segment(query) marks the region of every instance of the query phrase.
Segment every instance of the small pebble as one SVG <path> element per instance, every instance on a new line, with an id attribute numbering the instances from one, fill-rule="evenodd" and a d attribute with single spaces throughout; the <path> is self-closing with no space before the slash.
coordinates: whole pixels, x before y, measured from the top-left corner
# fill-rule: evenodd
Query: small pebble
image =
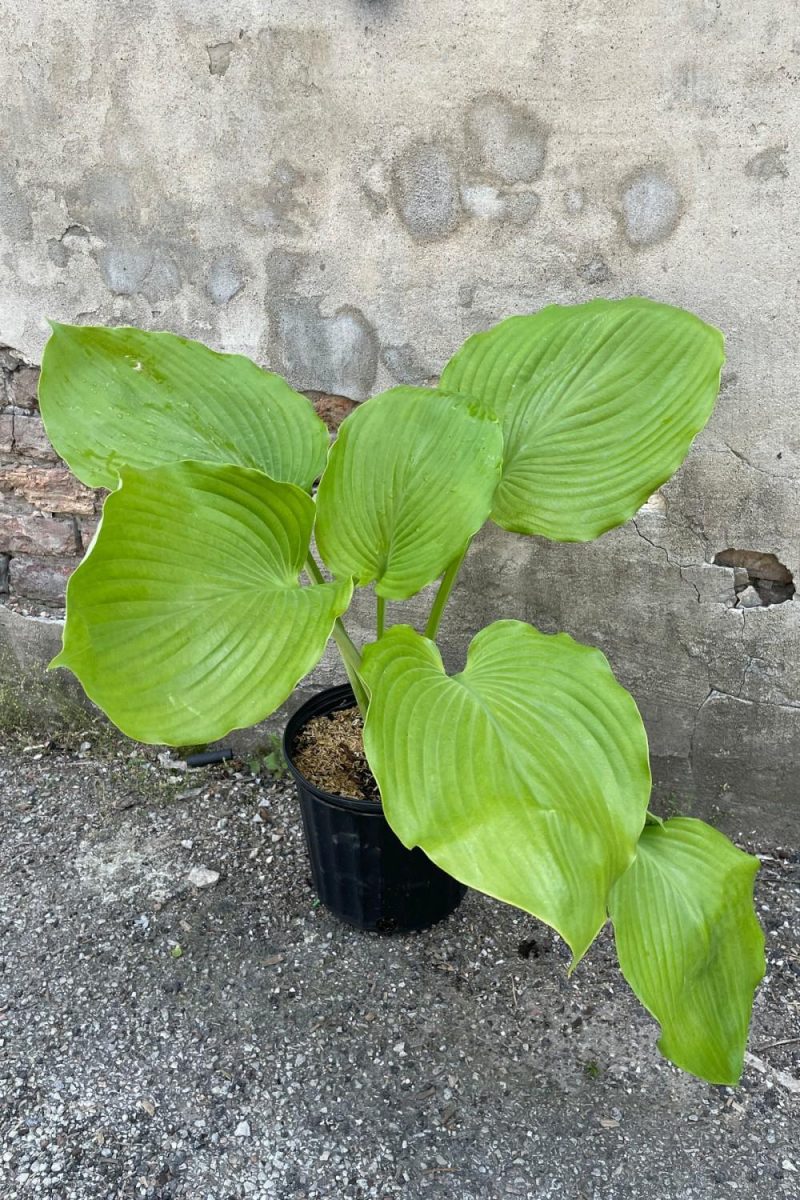
<path id="1" fill-rule="evenodd" d="M 191 885 L 199 888 L 203 888 L 215 885 L 219 881 L 220 873 L 204 866 L 198 866 L 191 869 L 188 875 L 188 881 Z"/>

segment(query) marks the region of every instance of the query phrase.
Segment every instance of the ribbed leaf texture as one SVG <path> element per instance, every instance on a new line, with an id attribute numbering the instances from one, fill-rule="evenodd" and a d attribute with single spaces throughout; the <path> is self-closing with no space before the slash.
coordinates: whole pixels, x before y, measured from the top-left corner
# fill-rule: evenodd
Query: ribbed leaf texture
<path id="1" fill-rule="evenodd" d="M 215 740 L 233 728 L 252 725 L 277 708 L 321 657 L 336 617 L 347 608 L 352 590 L 350 582 L 300 586 L 298 579 L 307 555 L 314 513 L 311 497 L 294 485 L 275 482 L 256 470 L 187 461 L 146 471 L 124 468 L 121 488 L 107 498 L 101 525 L 89 553 L 68 582 L 64 649 L 51 665 L 68 667 L 76 674 L 87 693 L 127 735 L 142 741 L 180 745 Z"/>
<path id="2" fill-rule="evenodd" d="M 43 356 L 39 393 L 41 412 L 50 441 L 78 477 L 89 486 L 115 488 L 123 465 L 145 469 L 186 459 L 257 468 L 277 481 L 291 482 L 308 491 L 325 464 L 329 434 L 308 400 L 280 378 L 241 356 L 216 353 L 200 343 L 167 333 L 153 333 L 131 328 L 109 328 L 55 324 Z"/>
<path id="3" fill-rule="evenodd" d="M 634 863 L 617 882 L 611 894 L 610 907 L 621 969 L 637 996 L 663 1027 L 658 1049 L 678 1066 L 712 1083 L 736 1085 L 741 1075 L 754 991 L 764 973 L 764 936 L 753 909 L 753 886 L 759 860 L 738 850 L 724 835 L 697 819 L 674 818 L 661 825 L 648 825 L 643 832 Z"/>
<path id="4" fill-rule="evenodd" d="M 679 468 L 695 435 L 703 428 L 711 413 L 724 359 L 722 334 L 687 311 L 639 298 L 596 301 L 571 307 L 549 306 L 535 315 L 509 318 L 490 330 L 471 337 L 445 367 L 439 386 L 481 400 L 501 419 L 505 438 L 503 477 L 495 497 L 492 519 L 505 529 L 562 541 L 587 541 L 630 518 L 648 497 Z"/>
<path id="5" fill-rule="evenodd" d="M 564 635 L 547 636 L 519 621 L 502 621 L 485 628 L 473 639 L 463 673 L 447 677 L 436 645 L 406 626 L 393 626 L 382 639 L 364 649 L 363 671 L 371 696 L 364 737 L 368 759 L 378 782 L 388 821 L 406 847 L 420 845 L 437 864 L 464 883 L 528 911 L 554 927 L 570 946 L 577 962 L 606 920 L 607 895 L 612 884 L 630 866 L 645 818 L 650 786 L 647 740 L 635 702 L 615 679 L 603 654 Z"/>
<path id="6" fill-rule="evenodd" d="M 498 421 L 455 397 L 429 389 L 402 387 L 385 392 L 360 406 L 343 422 L 318 489 L 316 539 L 322 557 L 335 576 L 353 577 L 359 586 L 375 581 L 377 595 L 394 600 L 406 599 L 439 576 L 488 518 L 501 469 L 502 435 Z"/>

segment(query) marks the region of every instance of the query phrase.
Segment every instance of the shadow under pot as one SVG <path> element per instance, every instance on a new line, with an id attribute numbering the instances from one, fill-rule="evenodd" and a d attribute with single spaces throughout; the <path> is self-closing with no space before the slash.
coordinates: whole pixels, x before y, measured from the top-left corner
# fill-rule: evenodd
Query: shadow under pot
<path id="1" fill-rule="evenodd" d="M 383 932 L 408 932 L 427 928 L 450 914 L 461 901 L 467 888 L 435 865 L 420 849 L 407 850 L 390 828 L 379 802 L 345 797 L 326 792 L 306 779 L 295 766 L 294 753 L 301 730 L 314 718 L 352 707 L 355 702 L 349 683 L 324 690 L 302 705 L 289 720 L 283 736 L 283 752 L 297 788 L 314 887 L 321 902 L 338 918 L 361 929 Z"/>

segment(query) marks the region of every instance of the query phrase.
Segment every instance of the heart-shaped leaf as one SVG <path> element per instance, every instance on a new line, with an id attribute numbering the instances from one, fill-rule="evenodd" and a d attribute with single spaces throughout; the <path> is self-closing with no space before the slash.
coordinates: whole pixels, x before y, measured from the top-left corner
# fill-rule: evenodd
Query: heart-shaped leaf
<path id="1" fill-rule="evenodd" d="M 439 386 L 481 400 L 495 412 L 503 425 L 505 441 L 503 477 L 496 493 L 492 519 L 506 529 L 527 534 L 539 534 L 558 541 L 586 541 L 629 519 L 648 497 L 679 468 L 695 435 L 703 428 L 713 408 L 724 358 L 722 334 L 686 311 L 639 298 L 612 301 L 600 299 L 572 307 L 549 306 L 535 315 L 509 318 L 490 330 L 471 337 L 445 367 Z"/>
<path id="2" fill-rule="evenodd" d="M 85 485 L 115 489 L 122 466 L 129 465 L 142 469 L 186 459 L 238 465 L 261 470 L 277 481 L 292 482 L 308 491 L 324 466 L 328 445 L 328 432 L 305 397 L 293 391 L 281 377 L 263 370 L 243 356 L 216 353 L 201 343 L 167 333 L 152 333 L 136 329 L 55 325 L 44 351 L 39 389 L 40 406 L 47 433 L 56 450 Z"/>
<path id="3" fill-rule="evenodd" d="M 620 965 L 635 994 L 663 1027 L 659 1045 L 661 1052 L 680 1067 L 712 1083 L 735 1085 L 741 1076 L 754 990 L 764 973 L 764 936 L 753 909 L 753 886 L 759 860 L 738 850 L 724 835 L 697 819 L 678 818 L 644 828 L 634 863 L 612 888 L 610 907 Z"/>
<path id="4" fill-rule="evenodd" d="M 314 515 L 313 500 L 293 484 L 277 483 L 255 470 L 188 461 L 143 471 L 123 468 L 121 488 L 106 499 L 102 522 L 91 550 L 68 582 L 64 649 L 51 665 L 71 668 L 88 694 L 127 735 L 142 741 L 180 745 L 216 740 L 232 728 L 252 725 L 277 708 L 321 657 L 336 617 L 346 609 L 352 590 L 350 582 L 301 586 L 297 580 L 306 559 Z"/>
<path id="5" fill-rule="evenodd" d="M 479 632 L 471 644 L 464 672 L 448 678 L 435 644 L 406 626 L 395 626 L 365 650 L 361 670 L 371 694 L 364 734 L 366 752 L 380 789 L 388 821 L 406 847 L 420 845 L 434 862 L 464 883 L 526 910 L 555 927 L 579 960 L 605 921 L 609 887 L 630 865 L 645 818 L 650 786 L 647 739 L 635 702 L 614 677 L 603 654 L 564 635 L 546 635 L 519 621 L 500 621 Z"/>
<path id="6" fill-rule="evenodd" d="M 377 595 L 394 600 L 407 599 L 440 575 L 488 518 L 501 469 L 502 433 L 495 419 L 455 397 L 429 389 L 398 387 L 365 402 L 343 421 L 318 490 L 316 540 L 322 557 L 335 576 L 352 577 L 360 587 L 375 580 Z"/>

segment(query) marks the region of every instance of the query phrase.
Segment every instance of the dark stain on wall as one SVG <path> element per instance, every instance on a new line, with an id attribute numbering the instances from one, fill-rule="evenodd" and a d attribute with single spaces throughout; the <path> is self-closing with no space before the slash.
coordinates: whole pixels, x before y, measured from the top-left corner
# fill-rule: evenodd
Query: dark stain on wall
<path id="1" fill-rule="evenodd" d="M 477 98 L 469 108 L 466 118 L 466 134 L 467 152 L 473 168 L 482 176 L 508 183 L 531 183 L 541 177 L 546 157 L 548 129 L 527 106 L 514 104 L 498 94 L 487 94 Z"/>
<path id="2" fill-rule="evenodd" d="M 359 400 L 368 397 L 374 385 L 377 372 L 379 348 L 377 335 L 361 311 L 353 306 L 342 306 L 331 317 L 321 314 L 319 300 L 293 297 L 285 300 L 278 307 L 274 317 L 270 359 L 276 364 L 275 368 L 287 377 L 295 388 L 336 394 Z"/>
<path id="3" fill-rule="evenodd" d="M 447 146 L 431 142 L 420 141 L 412 144 L 395 161 L 392 173 L 392 193 L 395 207 L 403 223 L 413 237 L 421 241 L 435 241 L 449 236 L 458 226 L 462 217 L 459 199 L 458 173 L 451 152 Z"/>
<path id="4" fill-rule="evenodd" d="M 789 171 L 786 161 L 787 145 L 776 145 L 767 148 L 751 157 L 746 164 L 744 170 L 746 175 L 764 181 L 777 178 L 782 179 L 788 177 Z"/>
<path id="5" fill-rule="evenodd" d="M 644 248 L 664 241 L 674 232 L 682 216 L 683 204 L 679 191 L 662 168 L 647 166 L 634 171 L 622 184 L 619 196 L 621 224 L 628 243 L 635 248 Z"/>

